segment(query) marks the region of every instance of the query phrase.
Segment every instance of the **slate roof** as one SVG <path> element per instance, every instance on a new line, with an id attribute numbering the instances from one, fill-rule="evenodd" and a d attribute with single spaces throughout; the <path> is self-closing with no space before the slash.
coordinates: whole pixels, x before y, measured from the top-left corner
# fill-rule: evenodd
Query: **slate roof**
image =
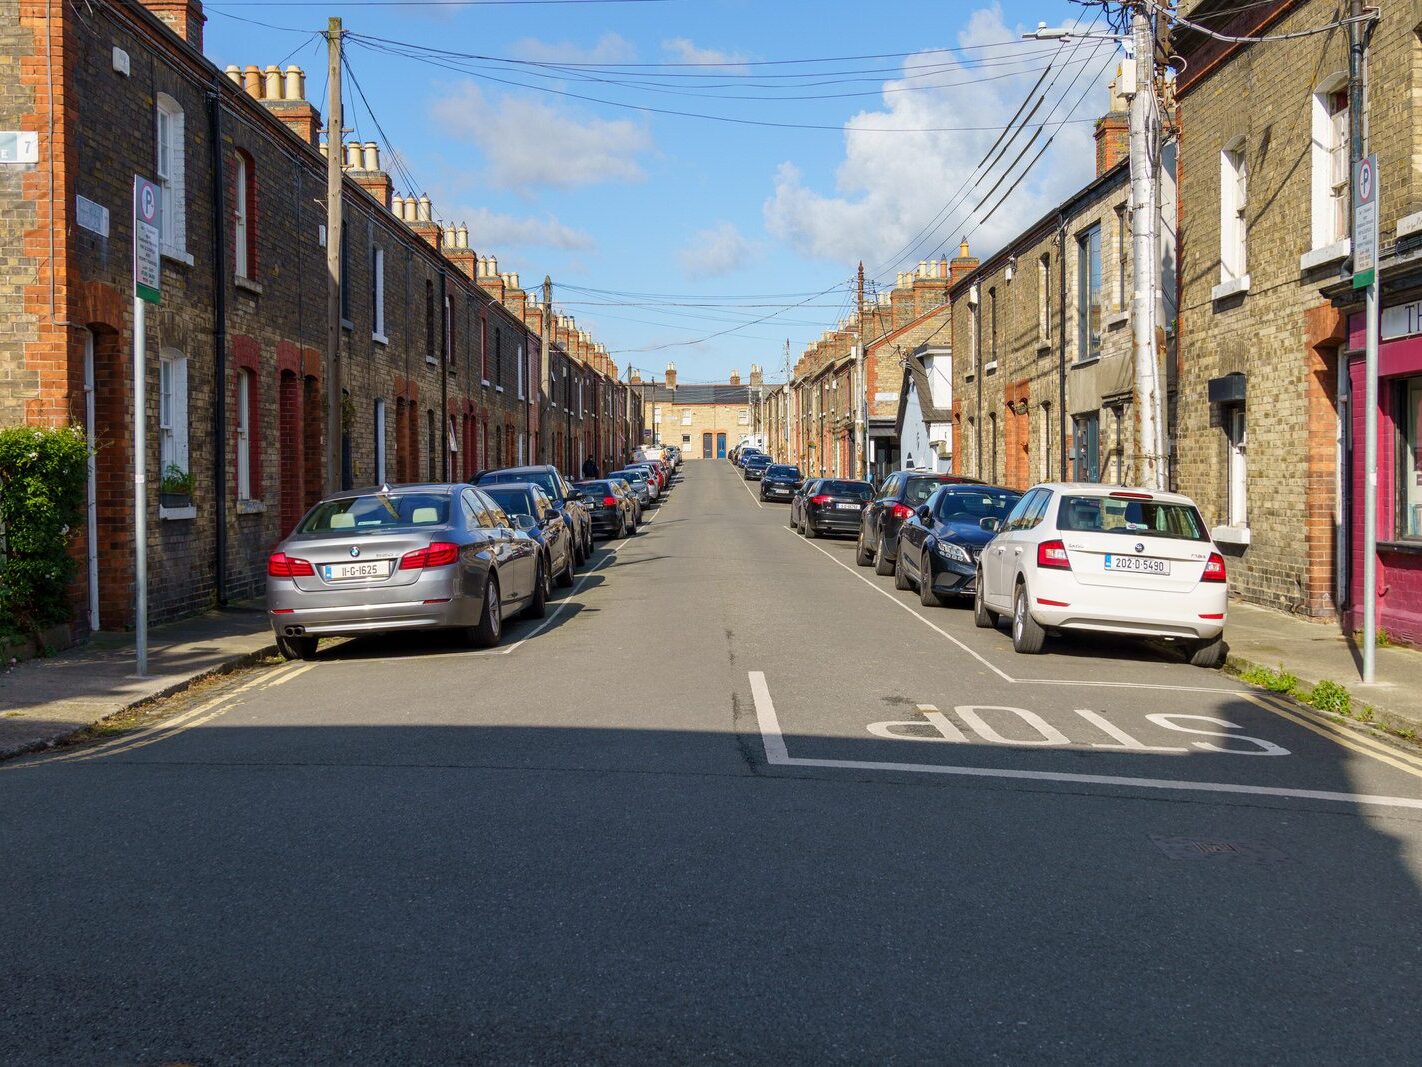
<path id="1" fill-rule="evenodd" d="M 920 355 L 916 355 L 907 360 L 907 370 L 918 398 L 923 420 L 927 423 L 947 422 L 952 420 L 952 410 L 933 407 L 931 385 Z"/>
<path id="2" fill-rule="evenodd" d="M 684 405 L 701 404 L 711 405 L 744 406 L 750 403 L 752 386 L 744 385 L 733 385 L 726 383 L 689 383 L 679 385 L 673 389 L 661 384 L 655 385 L 632 385 L 634 391 L 657 403 Z M 766 383 L 758 388 L 767 394 L 777 387 L 774 383 Z"/>

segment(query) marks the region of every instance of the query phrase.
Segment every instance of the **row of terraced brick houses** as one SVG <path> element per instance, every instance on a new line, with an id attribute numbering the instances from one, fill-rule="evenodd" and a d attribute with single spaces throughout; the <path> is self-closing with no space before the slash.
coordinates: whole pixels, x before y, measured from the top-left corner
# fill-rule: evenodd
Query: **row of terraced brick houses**
<path id="1" fill-rule="evenodd" d="M 1229 559 L 1232 593 L 1249 601 L 1353 628 L 1360 625 L 1363 397 L 1361 300 L 1351 286 L 1349 230 L 1349 121 L 1358 105 L 1379 163 L 1382 309 L 1379 407 L 1378 622 L 1394 638 L 1422 644 L 1422 5 L 1384 4 L 1370 36 L 1363 99 L 1350 99 L 1346 31 L 1290 36 L 1337 20 L 1339 7 L 1323 0 L 1197 0 L 1178 4 L 1180 13 L 1230 37 L 1280 37 L 1244 45 L 1178 25 L 1171 41 L 1177 69 L 1161 158 L 1158 324 L 1171 487 L 1195 498 Z M 1141 480 L 1132 339 L 1134 267 L 1127 152 L 1128 104 L 1111 84 L 1108 111 L 1096 122 L 1096 173 L 1090 181 L 978 264 L 964 247 L 955 261 L 925 262 L 805 351 L 791 379 L 768 400 L 776 449 L 815 475 L 859 472 L 853 446 L 855 398 L 868 415 L 870 477 L 907 465 L 952 471 L 1019 488 L 1057 477 L 1128 484 Z M 865 340 L 863 389 L 854 389 L 854 344 Z"/>
<path id="2" fill-rule="evenodd" d="M 133 623 L 132 183 L 136 174 L 155 180 L 163 189 L 161 302 L 147 314 L 147 493 L 150 618 L 159 622 L 261 592 L 266 554 L 319 496 L 325 481 L 327 259 L 324 208 L 328 150 L 300 68 L 216 67 L 203 57 L 200 0 L 76 4 L 55 0 L 0 0 L 0 55 L 10 72 L 0 83 L 0 128 L 38 133 L 38 163 L 0 165 L 0 425 L 82 425 L 95 445 L 88 522 L 75 547 L 88 561 L 75 588 L 77 628 L 120 628 Z M 567 315 L 545 313 L 462 225 L 441 221 L 427 197 L 397 195 L 376 143 L 336 144 L 343 157 L 341 480 L 346 485 L 469 478 L 479 470 L 524 462 L 553 462 L 571 474 L 591 455 L 606 469 L 642 439 L 641 416 L 608 353 Z"/>

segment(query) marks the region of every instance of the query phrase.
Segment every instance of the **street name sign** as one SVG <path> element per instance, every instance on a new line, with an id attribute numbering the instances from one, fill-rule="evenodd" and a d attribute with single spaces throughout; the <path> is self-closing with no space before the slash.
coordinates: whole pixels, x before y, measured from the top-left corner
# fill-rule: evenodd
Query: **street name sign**
<path id="1" fill-rule="evenodd" d="M 1376 154 L 1369 154 L 1355 165 L 1353 174 L 1354 206 L 1352 231 L 1354 268 L 1352 283 L 1353 289 L 1362 289 L 1372 284 L 1375 278 L 1378 236 L 1377 193 L 1378 185 Z"/>
<path id="2" fill-rule="evenodd" d="M 155 183 L 136 175 L 134 181 L 133 228 L 133 271 L 136 297 L 151 303 L 159 304 L 161 292 L 160 238 L 161 190 Z"/>

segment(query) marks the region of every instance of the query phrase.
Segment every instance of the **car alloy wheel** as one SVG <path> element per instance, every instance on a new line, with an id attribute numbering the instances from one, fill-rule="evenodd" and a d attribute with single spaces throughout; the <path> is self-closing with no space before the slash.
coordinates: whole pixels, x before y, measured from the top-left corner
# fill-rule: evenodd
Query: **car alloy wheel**
<path id="1" fill-rule="evenodd" d="M 1012 623 L 1012 636 L 1014 650 L 1021 654 L 1037 654 L 1042 651 L 1045 639 L 1045 631 L 1031 616 L 1029 608 L 1030 598 L 1025 582 L 1020 582 L 1017 587 L 1014 603 Z"/>
<path id="2" fill-rule="evenodd" d="M 873 563 L 873 557 L 865 545 L 863 528 L 861 526 L 856 545 L 856 555 L 855 559 L 857 566 L 866 567 Z"/>
<path id="3" fill-rule="evenodd" d="M 901 590 L 909 590 L 913 588 L 912 583 L 905 571 L 904 566 L 904 555 L 901 550 L 895 559 L 894 568 L 894 584 L 896 589 Z"/>
<path id="4" fill-rule="evenodd" d="M 975 579 L 974 606 L 974 621 L 976 626 L 980 628 L 995 628 L 999 621 L 999 614 L 986 606 L 984 598 L 984 585 L 982 572 L 980 568 Z"/>
<path id="5" fill-rule="evenodd" d="M 500 642 L 502 631 L 502 617 L 499 581 L 496 574 L 491 573 L 486 583 L 483 608 L 480 622 L 469 631 L 470 643 L 477 647 L 488 648 L 496 646 Z"/>
<path id="6" fill-rule="evenodd" d="M 875 572 L 882 576 L 887 576 L 893 573 L 894 561 L 888 558 L 886 538 L 881 534 L 878 539 L 875 555 Z"/>
<path id="7" fill-rule="evenodd" d="M 943 599 L 933 590 L 933 574 L 931 560 L 926 552 L 921 559 L 919 583 L 918 584 L 921 605 L 928 607 L 943 607 Z"/>
<path id="8" fill-rule="evenodd" d="M 546 606 L 551 592 L 548 568 L 544 565 L 544 561 L 540 555 L 536 567 L 534 591 L 525 610 L 526 617 L 533 619 L 540 619 L 546 617 Z"/>

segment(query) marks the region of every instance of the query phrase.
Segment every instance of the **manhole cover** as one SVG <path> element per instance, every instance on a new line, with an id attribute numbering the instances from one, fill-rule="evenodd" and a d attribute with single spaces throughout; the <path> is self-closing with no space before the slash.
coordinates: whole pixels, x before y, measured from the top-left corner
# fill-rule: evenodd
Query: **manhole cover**
<path id="1" fill-rule="evenodd" d="M 1151 835 L 1151 840 L 1159 850 L 1171 859 L 1245 863 L 1272 863 L 1287 862 L 1289 858 L 1281 851 L 1273 846 L 1258 842 L 1227 841 L 1178 836 Z"/>

